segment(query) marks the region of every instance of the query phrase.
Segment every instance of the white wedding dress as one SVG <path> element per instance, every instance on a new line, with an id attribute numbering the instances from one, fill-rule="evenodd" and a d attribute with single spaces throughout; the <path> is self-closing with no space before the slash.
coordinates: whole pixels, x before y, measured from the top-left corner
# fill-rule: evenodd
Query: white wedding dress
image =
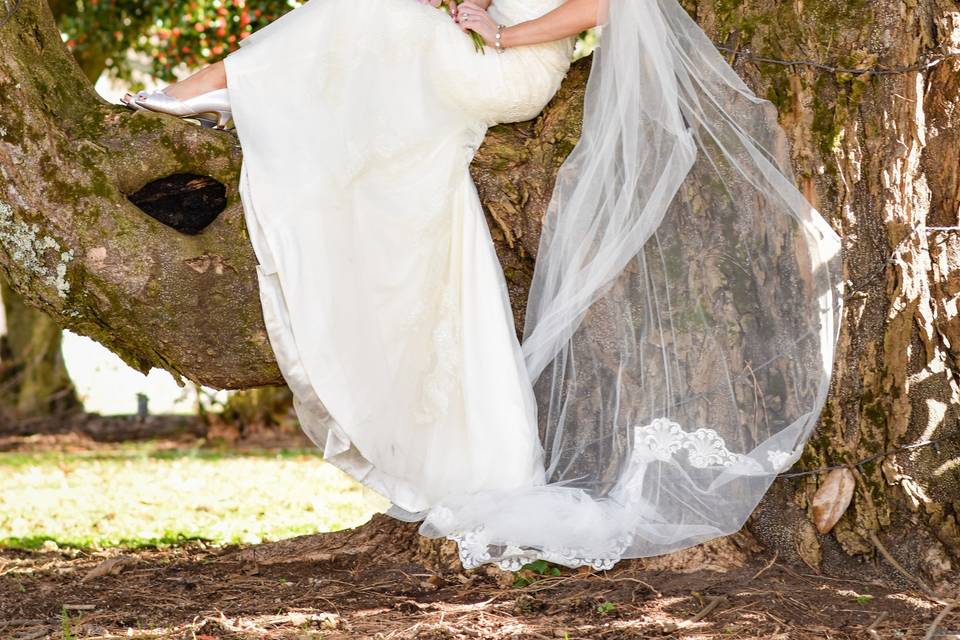
<path id="1" fill-rule="evenodd" d="M 555 94 L 569 67 L 574 38 L 482 54 L 442 10 L 411 0 L 311 0 L 249 36 L 225 61 L 231 108 L 244 155 L 239 190 L 255 255 L 266 330 L 303 428 L 331 463 L 391 500 L 390 516 L 422 522 L 421 534 L 455 540 L 465 568 L 492 561 L 510 570 L 538 557 L 569 566 L 608 568 L 622 558 L 662 554 L 739 530 L 777 476 L 799 458 L 826 401 L 842 309 L 841 238 L 794 186 L 787 142 L 772 104 L 752 94 L 676 0 L 601 0 L 602 29 L 586 88 L 582 135 L 559 171 L 543 224 L 521 343 L 516 335 L 506 284 L 468 167 L 490 124 L 534 118 Z M 489 12 L 498 23 L 513 24 L 547 13 L 563 0 L 495 0 Z"/>
<path id="2" fill-rule="evenodd" d="M 225 61 L 232 111 L 243 154 L 240 190 L 251 241 L 257 254 L 260 293 L 269 339 L 294 399 L 301 425 L 329 461 L 410 513 L 422 511 L 447 494 L 526 485 L 542 474 L 533 396 L 518 342 L 504 278 L 468 167 L 490 124 L 533 118 L 556 92 L 570 64 L 574 39 L 482 54 L 443 10 L 411 0 L 310 0 L 249 36 Z M 560 0 L 498 0 L 490 15 L 509 24 L 536 17 L 555 7 Z"/>

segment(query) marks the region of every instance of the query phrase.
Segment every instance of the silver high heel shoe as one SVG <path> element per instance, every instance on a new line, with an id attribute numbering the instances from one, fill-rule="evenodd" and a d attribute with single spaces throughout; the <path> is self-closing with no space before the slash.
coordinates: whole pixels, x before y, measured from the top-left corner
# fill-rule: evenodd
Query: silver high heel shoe
<path id="1" fill-rule="evenodd" d="M 143 90 L 135 92 L 127 92 L 120 98 L 120 102 L 125 106 L 134 111 L 151 111 L 138 102 L 136 98 L 140 96 L 146 96 L 153 92 L 159 92 L 155 89 L 151 91 Z M 204 127 L 209 128 L 213 128 L 217 122 L 216 118 L 212 118 L 201 115 L 194 118 Z"/>
<path id="2" fill-rule="evenodd" d="M 160 90 L 148 93 L 140 92 L 131 97 L 130 102 L 134 102 L 136 108 L 144 108 L 152 111 L 165 113 L 183 118 L 194 118 L 214 128 L 221 129 L 233 128 L 233 121 L 228 91 L 225 87 L 210 91 L 182 100 L 169 95 Z M 211 120 L 209 116 L 214 116 L 215 122 Z"/>

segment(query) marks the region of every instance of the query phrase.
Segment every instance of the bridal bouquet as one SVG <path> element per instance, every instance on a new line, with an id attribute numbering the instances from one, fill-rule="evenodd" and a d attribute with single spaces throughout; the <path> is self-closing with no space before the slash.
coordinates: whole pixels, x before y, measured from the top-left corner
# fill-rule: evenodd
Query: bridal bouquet
<path id="1" fill-rule="evenodd" d="M 478 33 L 471 30 L 469 34 L 474 43 L 476 50 L 485 54 L 485 42 L 482 36 Z M 448 0 L 443 0 L 440 1 L 439 8 L 443 10 L 449 14 Z M 449 0 L 452 3 L 457 5 L 461 4 L 464 0 Z"/>

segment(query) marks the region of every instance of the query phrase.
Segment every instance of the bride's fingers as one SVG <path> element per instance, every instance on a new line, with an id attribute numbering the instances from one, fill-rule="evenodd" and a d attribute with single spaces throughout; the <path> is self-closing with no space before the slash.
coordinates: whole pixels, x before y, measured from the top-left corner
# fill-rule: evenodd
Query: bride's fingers
<path id="1" fill-rule="evenodd" d="M 464 30 L 469 29 L 476 31 L 480 31 L 485 24 L 490 21 L 488 16 L 485 11 L 476 9 L 469 7 L 464 8 L 465 2 L 461 7 L 458 23 Z"/>
<path id="2" fill-rule="evenodd" d="M 468 22 L 470 26 L 476 27 L 480 23 L 487 18 L 487 14 L 486 10 L 467 0 L 460 4 L 460 14 L 464 16 Z"/>

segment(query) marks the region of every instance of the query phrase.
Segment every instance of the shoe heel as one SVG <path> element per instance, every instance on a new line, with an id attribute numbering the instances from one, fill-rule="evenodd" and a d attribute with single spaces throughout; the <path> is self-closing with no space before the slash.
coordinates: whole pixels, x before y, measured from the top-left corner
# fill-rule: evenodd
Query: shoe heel
<path id="1" fill-rule="evenodd" d="M 228 111 L 217 111 L 218 119 L 215 127 L 219 129 L 226 129 L 228 124 L 232 124 L 232 112 Z"/>

